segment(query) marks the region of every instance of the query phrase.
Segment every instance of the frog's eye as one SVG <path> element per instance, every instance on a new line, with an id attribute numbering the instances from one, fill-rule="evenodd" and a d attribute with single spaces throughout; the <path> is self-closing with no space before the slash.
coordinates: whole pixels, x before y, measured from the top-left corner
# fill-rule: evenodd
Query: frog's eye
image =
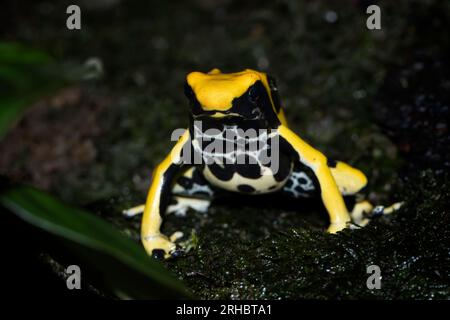
<path id="1" fill-rule="evenodd" d="M 251 86 L 248 91 L 248 97 L 250 102 L 252 103 L 256 103 L 259 99 L 260 98 L 262 93 L 263 93 L 263 89 L 260 85 L 256 84 L 252 86 Z"/>
<path id="2" fill-rule="evenodd" d="M 276 81 L 272 76 L 268 75 L 267 78 L 268 84 L 271 90 L 274 91 L 278 91 L 278 89 Z"/>

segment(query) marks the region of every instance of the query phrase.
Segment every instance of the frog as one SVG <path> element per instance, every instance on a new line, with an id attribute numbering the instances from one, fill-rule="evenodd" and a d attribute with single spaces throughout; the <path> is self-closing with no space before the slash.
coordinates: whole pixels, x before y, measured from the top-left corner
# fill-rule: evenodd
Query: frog
<path id="1" fill-rule="evenodd" d="M 145 204 L 124 211 L 124 215 L 132 216 L 143 213 L 141 225 L 141 241 L 147 254 L 160 258 L 176 257 L 183 254 L 183 249 L 177 242 L 183 235 L 180 231 L 167 236 L 160 231 L 163 214 L 175 213 L 178 216 L 185 216 L 190 209 L 206 213 L 213 200 L 222 194 L 244 194 L 249 196 L 277 193 L 301 202 L 303 198 L 315 197 L 320 198 L 329 216 L 328 232 L 334 234 L 348 227 L 364 227 L 373 217 L 388 214 L 398 210 L 403 203 L 397 203 L 388 207 L 374 206 L 361 196 L 349 212 L 343 197 L 360 195 L 368 181 L 364 172 L 342 161 L 338 161 L 328 158 L 289 127 L 275 78 L 266 73 L 247 68 L 240 72 L 224 73 L 216 68 L 206 73 L 195 71 L 187 74 L 184 88 L 189 103 L 189 125 L 179 137 L 169 154 L 153 171 L 152 180 Z M 214 148 L 208 149 L 212 143 L 228 141 L 232 146 L 242 146 L 229 152 L 216 152 Z M 255 135 L 246 140 L 242 133 L 251 130 Z M 267 157 L 267 152 L 272 151 L 271 161 L 260 161 Z M 200 155 L 200 161 L 192 161 L 192 154 Z M 257 141 L 254 148 L 247 147 L 249 141 Z M 234 133 L 229 140 L 227 134 Z M 266 157 L 260 157 L 264 150 Z M 278 165 L 273 166 L 275 158 Z"/>

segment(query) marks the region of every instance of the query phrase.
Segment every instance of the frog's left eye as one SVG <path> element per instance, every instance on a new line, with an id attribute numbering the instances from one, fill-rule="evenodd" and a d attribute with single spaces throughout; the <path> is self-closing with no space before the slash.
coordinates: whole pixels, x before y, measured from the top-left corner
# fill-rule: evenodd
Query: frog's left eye
<path id="1" fill-rule="evenodd" d="M 257 83 L 249 88 L 248 93 L 248 97 L 251 103 L 256 103 L 259 99 L 261 96 L 263 92 L 263 88 L 259 85 L 258 84 L 260 83 Z"/>

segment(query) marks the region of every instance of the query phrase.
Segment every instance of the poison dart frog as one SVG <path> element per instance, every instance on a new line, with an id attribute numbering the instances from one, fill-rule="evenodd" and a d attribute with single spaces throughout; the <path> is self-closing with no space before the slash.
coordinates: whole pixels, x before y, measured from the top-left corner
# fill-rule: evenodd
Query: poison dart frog
<path id="1" fill-rule="evenodd" d="M 223 73 L 217 68 L 207 73 L 192 72 L 187 75 L 185 86 L 185 94 L 190 103 L 190 125 L 181 136 L 170 153 L 153 171 L 152 181 L 145 204 L 123 211 L 128 217 L 143 212 L 141 228 L 141 241 L 148 254 L 166 258 L 179 255 L 183 250 L 175 243 L 182 235 L 179 231 L 168 237 L 160 232 L 163 213 L 173 213 L 184 215 L 189 208 L 206 213 L 212 199 L 223 192 L 249 194 L 281 193 L 299 199 L 319 195 L 328 213 L 330 222 L 327 232 L 335 233 L 353 224 L 363 226 L 369 222 L 368 217 L 392 212 L 400 207 L 400 202 L 386 208 L 382 206 L 373 207 L 368 201 L 361 200 L 354 205 L 353 209 L 349 214 L 342 196 L 355 195 L 367 185 L 367 178 L 361 171 L 343 162 L 329 159 L 290 129 L 287 123 L 274 78 L 264 73 L 249 69 L 234 73 Z M 225 142 L 232 148 L 221 150 L 210 148 L 212 144 L 219 145 Z M 191 152 L 202 161 L 195 161 L 185 155 Z M 259 142 L 250 148 L 251 140 Z"/>

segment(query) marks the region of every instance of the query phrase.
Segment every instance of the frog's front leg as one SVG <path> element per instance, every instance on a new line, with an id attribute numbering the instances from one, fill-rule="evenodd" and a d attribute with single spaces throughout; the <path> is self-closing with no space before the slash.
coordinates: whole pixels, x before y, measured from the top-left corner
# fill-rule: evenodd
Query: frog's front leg
<path id="1" fill-rule="evenodd" d="M 147 198 L 143 215 L 141 229 L 141 240 L 145 249 L 149 255 L 158 255 L 162 254 L 166 258 L 176 253 L 176 246 L 174 242 L 174 237 L 169 238 L 160 232 L 160 227 L 162 223 L 161 213 L 162 215 L 168 206 L 171 194 L 171 185 L 176 175 L 181 169 L 183 165 L 181 158 L 183 148 L 190 142 L 188 129 L 187 129 L 172 150 L 172 151 L 156 168 L 153 173 L 153 177 L 150 189 Z"/>
<path id="2" fill-rule="evenodd" d="M 318 180 L 321 190 L 321 197 L 330 217 L 330 225 L 327 232 L 335 233 L 345 228 L 352 221 L 346 207 L 340 191 L 334 179 L 331 171 L 327 164 L 327 159 L 322 153 L 312 147 L 304 141 L 292 131 L 284 125 L 280 125 L 277 130 L 282 139 L 284 139 L 297 154 L 302 163 L 312 169 Z"/>

